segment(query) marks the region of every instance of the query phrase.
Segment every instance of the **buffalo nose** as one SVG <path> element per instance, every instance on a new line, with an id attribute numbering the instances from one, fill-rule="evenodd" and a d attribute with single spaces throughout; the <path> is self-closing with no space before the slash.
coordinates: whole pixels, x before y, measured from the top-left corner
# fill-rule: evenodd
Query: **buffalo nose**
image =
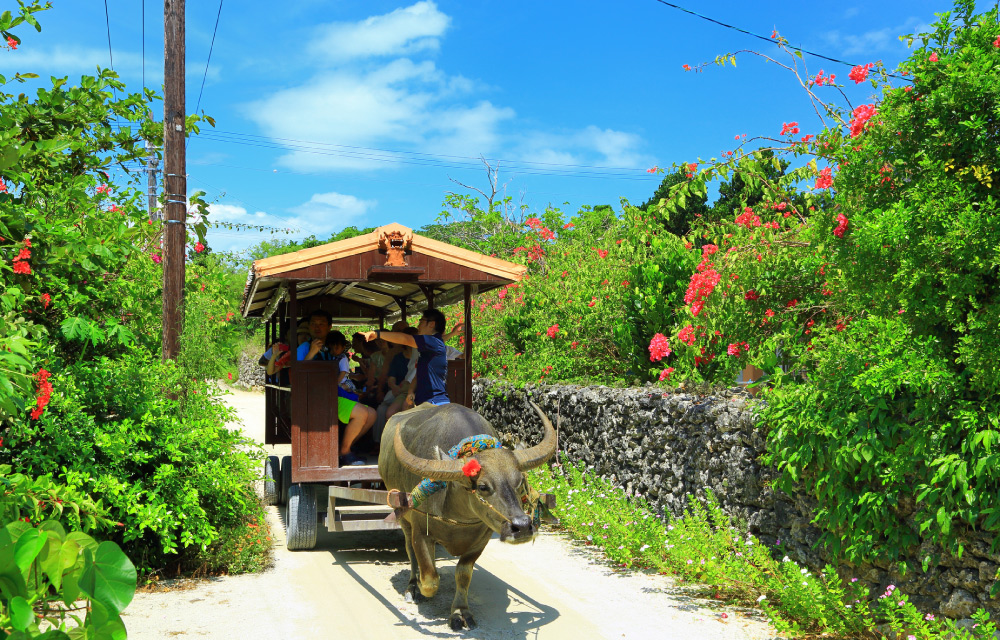
<path id="1" fill-rule="evenodd" d="M 530 531 L 531 527 L 531 519 L 526 515 L 520 515 L 514 517 L 511 521 L 511 527 L 512 533 L 516 534 L 522 531 Z"/>

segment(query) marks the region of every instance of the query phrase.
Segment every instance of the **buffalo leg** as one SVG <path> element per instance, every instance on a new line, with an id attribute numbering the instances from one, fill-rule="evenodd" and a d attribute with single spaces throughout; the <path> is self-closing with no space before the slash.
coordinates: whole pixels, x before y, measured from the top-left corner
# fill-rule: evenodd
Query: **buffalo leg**
<path id="1" fill-rule="evenodd" d="M 476 624 L 468 605 L 468 592 L 475 563 L 483 551 L 483 547 L 479 549 L 465 554 L 460 557 L 455 570 L 456 591 L 452 604 L 452 610 L 449 620 L 450 627 L 456 631 L 461 630 L 464 626 L 474 630 Z"/>
<path id="2" fill-rule="evenodd" d="M 411 571 L 405 594 L 405 600 L 408 602 L 417 602 L 423 599 L 418 586 L 419 571 L 419 567 L 416 554 L 413 548 L 413 541 L 412 526 L 408 519 L 404 517 L 400 519 L 400 524 L 404 534 L 406 552 L 410 563 L 410 567 Z"/>
<path id="3" fill-rule="evenodd" d="M 420 592 L 426 598 L 432 597 L 437 593 L 440 579 L 435 566 L 435 540 L 427 535 L 420 525 L 411 523 L 410 532 L 411 530 L 410 541 L 416 562 L 419 568 L 419 577 L 418 584 Z"/>

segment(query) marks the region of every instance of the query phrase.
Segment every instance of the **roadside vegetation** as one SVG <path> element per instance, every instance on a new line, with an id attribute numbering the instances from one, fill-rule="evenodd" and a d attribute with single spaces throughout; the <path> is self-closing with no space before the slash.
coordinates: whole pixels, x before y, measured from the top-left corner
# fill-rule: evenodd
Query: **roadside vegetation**
<path id="1" fill-rule="evenodd" d="M 779 633 L 797 637 L 878 638 L 882 637 L 965 640 L 993 638 L 998 628 L 982 610 L 975 614 L 971 629 L 920 611 L 891 584 L 883 594 L 873 594 L 856 579 L 841 580 L 835 568 L 829 565 L 818 575 L 784 555 L 779 543 L 770 549 L 738 526 L 718 507 L 710 493 L 703 502 L 691 496 L 683 517 L 665 519 L 655 513 L 641 496 L 630 496 L 611 482 L 564 458 L 561 462 L 532 471 L 532 487 L 557 496 L 559 527 L 580 542 L 600 550 L 614 566 L 673 575 L 701 593 L 706 599 L 759 609 Z M 720 619 L 729 615 L 719 612 Z"/>

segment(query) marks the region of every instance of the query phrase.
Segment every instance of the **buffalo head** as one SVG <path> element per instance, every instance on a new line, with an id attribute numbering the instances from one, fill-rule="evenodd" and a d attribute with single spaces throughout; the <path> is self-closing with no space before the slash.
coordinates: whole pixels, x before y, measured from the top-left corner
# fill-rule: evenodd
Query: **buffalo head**
<path id="1" fill-rule="evenodd" d="M 538 406 L 532 402 L 532 406 L 541 419 L 545 435 L 540 443 L 531 448 L 513 451 L 501 448 L 485 449 L 472 456 L 479 464 L 480 468 L 471 478 L 462 470 L 469 459 L 429 459 L 416 456 L 406 449 L 399 429 L 395 432 L 394 450 L 401 465 L 416 475 L 438 481 L 451 481 L 467 491 L 470 506 L 480 519 L 499 535 L 502 542 L 520 543 L 533 539 L 536 532 L 531 516 L 526 514 L 521 499 L 525 471 L 541 465 L 554 455 L 556 448 L 556 434 L 551 422 Z"/>

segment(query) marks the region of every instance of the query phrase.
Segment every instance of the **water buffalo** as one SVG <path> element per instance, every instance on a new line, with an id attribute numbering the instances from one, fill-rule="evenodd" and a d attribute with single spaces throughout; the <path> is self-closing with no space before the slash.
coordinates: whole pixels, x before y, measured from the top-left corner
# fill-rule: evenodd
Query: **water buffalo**
<path id="1" fill-rule="evenodd" d="M 457 404 L 415 409 L 397 414 L 388 423 L 382 436 L 378 470 L 388 488 L 409 492 L 425 478 L 446 482 L 444 488 L 433 493 L 415 508 L 406 510 L 399 517 L 411 566 L 411 573 L 406 593 L 407 602 L 435 595 L 439 586 L 439 576 L 435 567 L 435 545 L 440 544 L 451 554 L 459 558 L 455 572 L 456 586 L 449 622 L 452 629 L 474 628 L 476 624 L 468 605 L 468 592 L 474 564 L 495 531 L 503 542 L 518 544 L 534 539 L 536 528 L 531 517 L 525 513 L 521 495 L 525 480 L 524 471 L 541 465 L 556 452 L 556 435 L 551 423 L 538 406 L 532 403 L 544 427 L 543 440 L 532 448 L 512 451 L 502 448 L 483 449 L 473 456 L 481 468 L 472 478 L 462 471 L 469 459 L 451 459 L 446 452 L 464 439 L 482 434 L 496 438 L 497 433 L 489 422 L 473 410 Z"/>

